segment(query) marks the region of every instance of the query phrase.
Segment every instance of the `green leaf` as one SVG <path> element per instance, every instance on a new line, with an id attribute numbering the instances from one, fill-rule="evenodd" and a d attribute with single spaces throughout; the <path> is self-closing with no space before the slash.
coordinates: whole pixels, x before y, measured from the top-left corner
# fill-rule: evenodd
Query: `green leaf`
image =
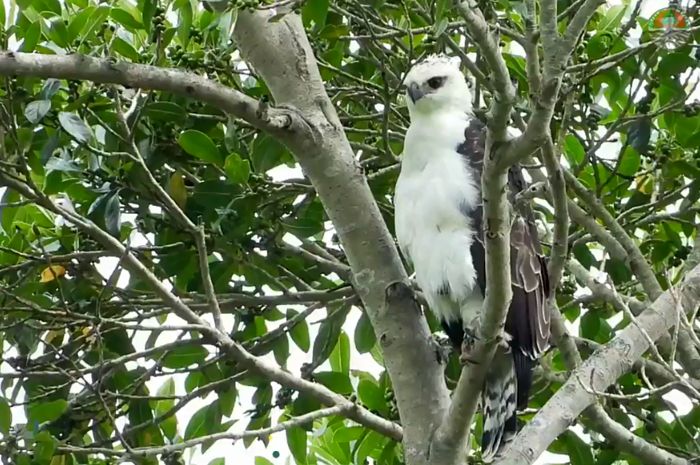
<path id="1" fill-rule="evenodd" d="M 349 338 L 345 332 L 341 332 L 339 336 L 338 341 L 329 359 L 333 371 L 349 374 L 350 366 L 350 362 L 351 350 Z"/>
<path id="2" fill-rule="evenodd" d="M 300 238 L 308 238 L 323 231 L 324 227 L 322 221 L 302 218 L 292 218 L 294 219 L 280 221 L 286 230 Z"/>
<path id="3" fill-rule="evenodd" d="M 57 400 L 46 402 L 36 402 L 29 405 L 27 414 L 29 423 L 36 423 L 41 424 L 45 422 L 56 420 L 58 418 L 65 412 L 68 407 L 68 402 L 62 399 L 57 399 Z"/>
<path id="4" fill-rule="evenodd" d="M 569 134 L 565 138 L 565 151 L 566 157 L 569 162 L 572 166 L 577 166 L 584 160 L 585 156 L 585 150 L 579 139 L 573 135 Z"/>
<path id="5" fill-rule="evenodd" d="M 259 173 L 263 173 L 279 165 L 285 157 L 287 150 L 283 145 L 268 135 L 260 135 L 255 140 L 253 144 L 253 152 L 251 157 L 254 169 Z"/>
<path id="6" fill-rule="evenodd" d="M 225 458 L 216 458 L 212 460 L 211 460 L 208 465 L 226 465 L 226 461 Z"/>
<path id="7" fill-rule="evenodd" d="M 349 376 L 346 374 L 333 371 L 331 372 L 318 372 L 314 373 L 314 378 L 320 383 L 339 394 L 350 394 L 354 391 Z"/>
<path id="8" fill-rule="evenodd" d="M 373 348 L 376 342 L 376 337 L 367 313 L 363 311 L 355 328 L 354 339 L 355 347 L 359 353 L 367 353 Z"/>
<path id="9" fill-rule="evenodd" d="M 73 138 L 82 143 L 88 143 L 92 138 L 92 132 L 88 125 L 75 113 L 59 112 L 58 116 L 59 122 L 64 130 L 70 134 Z"/>
<path id="10" fill-rule="evenodd" d="M 86 23 L 86 25 L 80 32 L 81 36 L 84 38 L 88 37 L 94 31 L 96 27 L 102 25 L 109 15 L 111 10 L 110 6 L 104 5 L 99 5 L 90 16 Z"/>
<path id="11" fill-rule="evenodd" d="M 661 76 L 666 76 L 673 77 L 678 76 L 685 72 L 688 68 L 697 67 L 697 60 L 691 57 L 688 52 L 679 52 L 681 51 L 665 54 L 663 55 L 657 67 L 657 72 Z"/>
<path id="12" fill-rule="evenodd" d="M 267 459 L 263 457 L 257 456 L 255 459 L 254 465 L 275 465 Z"/>
<path id="13" fill-rule="evenodd" d="M 140 55 L 133 46 L 124 40 L 119 37 L 115 37 L 112 41 L 111 46 L 112 50 L 120 55 L 133 61 L 134 62 L 140 62 Z"/>
<path id="14" fill-rule="evenodd" d="M 388 439 L 371 430 L 361 442 L 357 449 L 355 460 L 355 463 L 366 463 L 366 459 L 376 451 L 381 450 Z"/>
<path id="15" fill-rule="evenodd" d="M 177 436 L 177 418 L 174 414 L 159 422 L 159 426 L 167 438 L 172 441 Z M 175 406 L 175 399 L 163 399 L 156 402 L 155 407 L 156 416 L 161 416 L 170 411 Z M 173 378 L 169 378 L 166 382 L 162 384 L 158 390 L 156 395 L 166 397 L 175 395 L 175 386 Z"/>
<path id="16" fill-rule="evenodd" d="M 225 160 L 224 168 L 230 181 L 234 183 L 243 184 L 247 182 L 249 178 L 251 170 L 250 164 L 248 160 L 243 160 L 237 153 L 231 153 Z"/>
<path id="17" fill-rule="evenodd" d="M 19 51 L 27 53 L 34 51 L 40 39 L 41 35 L 41 26 L 39 20 L 31 24 L 24 32 L 24 39 L 22 43 L 19 48 Z"/>
<path id="18" fill-rule="evenodd" d="M 210 406 L 206 406 L 199 409 L 190 419 L 185 431 L 184 439 L 187 440 L 203 436 L 207 434 L 208 428 L 207 424 L 208 418 L 208 413 Z"/>
<path id="19" fill-rule="evenodd" d="M 290 330 L 290 334 L 291 338 L 298 347 L 304 352 L 308 352 L 310 345 L 310 339 L 308 326 L 306 322 L 302 320 L 298 323 Z M 295 311 L 290 309 L 285 313 L 288 320 L 292 318 L 299 313 Z"/>
<path id="20" fill-rule="evenodd" d="M 51 108 L 51 100 L 36 100 L 29 103 L 25 108 L 25 116 L 30 123 L 35 124 L 39 122 L 48 112 Z"/>
<path id="21" fill-rule="evenodd" d="M 321 325 L 317 336 L 314 342 L 313 351 L 313 363 L 318 366 L 326 360 L 337 344 L 341 330 L 343 324 L 349 311 L 349 307 L 345 306 L 338 309 L 337 308 L 333 312 Z"/>
<path id="22" fill-rule="evenodd" d="M 144 0 L 143 5 L 141 9 L 142 13 L 142 22 L 147 32 L 150 33 L 151 31 L 151 25 L 155 12 L 158 2 L 157 0 Z"/>
<path id="23" fill-rule="evenodd" d="M 333 441 L 338 443 L 356 441 L 361 438 L 366 431 L 364 427 L 356 426 L 350 427 L 344 427 L 339 429 L 334 433 L 333 437 Z"/>
<path id="24" fill-rule="evenodd" d="M 148 118 L 159 121 L 181 123 L 185 121 L 187 117 L 186 111 L 179 105 L 175 103 L 166 101 L 162 101 L 158 102 L 153 102 L 146 105 L 144 111 L 145 114 Z"/>
<path id="25" fill-rule="evenodd" d="M 597 27 L 598 31 L 613 31 L 620 25 L 625 13 L 626 9 L 626 5 L 616 5 L 608 8 L 603 19 L 599 22 Z"/>
<path id="26" fill-rule="evenodd" d="M 7 435 L 9 431 L 12 424 L 12 413 L 8 401 L 4 397 L 0 397 L 0 433 Z"/>
<path id="27" fill-rule="evenodd" d="M 186 49 L 189 42 L 190 30 L 192 26 L 193 12 L 189 0 L 183 0 L 179 2 L 179 21 L 177 31 L 178 38 L 182 47 Z"/>
<path id="28" fill-rule="evenodd" d="M 135 32 L 138 30 L 143 29 L 143 25 L 130 13 L 124 9 L 120 8 L 112 8 L 111 13 L 111 18 L 131 32 Z"/>
<path id="29" fill-rule="evenodd" d="M 386 402 L 383 390 L 377 385 L 369 379 L 361 379 L 357 387 L 358 396 L 362 403 L 370 409 L 377 410 L 382 410 L 386 408 Z"/>
<path id="30" fill-rule="evenodd" d="M 216 146 L 209 136 L 197 130 L 186 130 L 180 134 L 178 141 L 179 145 L 189 154 L 209 163 L 221 165 L 221 158 L 218 150 Z"/>
<path id="31" fill-rule="evenodd" d="M 58 17 L 51 20 L 49 26 L 48 32 L 48 36 L 55 44 L 64 49 L 70 45 L 69 36 L 69 32 L 64 21 L 62 17 Z"/>
<path id="32" fill-rule="evenodd" d="M 586 443 L 574 433 L 570 431 L 566 431 L 561 435 L 564 441 L 568 452 L 571 465 L 589 465 L 595 462 L 591 450 L 590 446 Z"/>
<path id="33" fill-rule="evenodd" d="M 118 238 L 120 237 L 121 219 L 119 192 L 118 190 L 112 193 L 106 200 L 105 204 L 104 223 L 107 232 L 111 235 Z"/>
<path id="34" fill-rule="evenodd" d="M 81 35 L 82 32 L 88 23 L 91 17 L 94 13 L 96 9 L 94 6 L 88 6 L 80 11 L 75 15 L 71 18 L 68 27 L 68 41 L 72 42 Z"/>
<path id="35" fill-rule="evenodd" d="M 168 353 L 163 359 L 162 363 L 165 367 L 174 369 L 185 368 L 192 365 L 201 363 L 206 359 L 208 352 L 206 348 L 198 344 L 189 344 L 170 351 Z"/>
<path id="36" fill-rule="evenodd" d="M 286 434 L 288 446 L 295 460 L 298 465 L 307 465 L 307 434 L 302 428 L 295 426 L 286 430 Z"/>
<path id="37" fill-rule="evenodd" d="M 234 386 L 218 393 L 218 399 L 221 413 L 226 416 L 230 417 L 235 407 L 235 403 L 237 396 L 237 391 Z"/>
<path id="38" fill-rule="evenodd" d="M 39 464 L 49 464 L 56 450 L 57 442 L 48 431 L 42 431 L 35 435 L 33 448 L 35 461 Z"/>
<path id="39" fill-rule="evenodd" d="M 317 29 L 319 30 L 325 26 L 327 16 L 330 4 L 330 0 L 306 0 L 302 9 L 302 18 L 305 24 L 312 20 L 315 24 Z"/>

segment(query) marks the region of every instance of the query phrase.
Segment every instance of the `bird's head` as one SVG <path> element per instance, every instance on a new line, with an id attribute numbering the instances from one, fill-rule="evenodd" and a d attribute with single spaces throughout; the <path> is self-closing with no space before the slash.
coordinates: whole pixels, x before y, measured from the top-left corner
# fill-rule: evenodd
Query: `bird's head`
<path id="1" fill-rule="evenodd" d="M 471 112 L 471 92 L 465 77 L 459 69 L 459 60 L 440 54 L 442 55 L 431 55 L 414 66 L 406 76 L 404 82 L 406 89 L 406 98 L 409 112 L 412 116 L 417 114 L 428 115 L 435 112 L 440 112 L 454 108 L 466 112 Z"/>

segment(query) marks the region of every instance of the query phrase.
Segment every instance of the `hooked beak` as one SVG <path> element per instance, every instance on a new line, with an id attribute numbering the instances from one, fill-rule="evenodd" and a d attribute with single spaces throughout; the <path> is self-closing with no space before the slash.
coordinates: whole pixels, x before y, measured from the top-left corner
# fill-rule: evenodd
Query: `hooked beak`
<path id="1" fill-rule="evenodd" d="M 407 90 L 412 102 L 415 103 L 425 95 L 418 84 L 414 83 L 411 83 L 408 88 Z"/>

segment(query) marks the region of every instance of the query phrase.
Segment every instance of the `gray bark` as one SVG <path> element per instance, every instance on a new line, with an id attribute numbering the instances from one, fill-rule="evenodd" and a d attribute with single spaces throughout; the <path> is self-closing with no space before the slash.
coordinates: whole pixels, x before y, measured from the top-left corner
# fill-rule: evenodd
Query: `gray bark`
<path id="1" fill-rule="evenodd" d="M 411 291 L 394 242 L 387 229 L 361 169 L 355 159 L 333 105 L 327 95 L 312 51 L 299 17 L 289 13 L 279 22 L 269 22 L 272 12 L 241 13 L 233 33 L 244 57 L 264 80 L 271 91 L 276 105 L 293 106 L 306 132 L 292 131 L 280 138 L 291 150 L 316 189 L 329 217 L 333 222 L 353 271 L 353 280 L 380 342 L 386 366 L 391 378 L 404 430 L 404 444 L 407 463 L 413 465 L 427 463 L 429 440 L 448 407 L 449 395 L 443 379 L 443 370 L 437 360 L 430 332 Z"/>

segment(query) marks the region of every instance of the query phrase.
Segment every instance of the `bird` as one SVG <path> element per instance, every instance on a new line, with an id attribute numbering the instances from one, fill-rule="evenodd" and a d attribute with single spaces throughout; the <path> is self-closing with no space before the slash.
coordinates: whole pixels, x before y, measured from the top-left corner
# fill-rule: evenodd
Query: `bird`
<path id="1" fill-rule="evenodd" d="M 474 114 L 469 82 L 460 69 L 460 62 L 446 54 L 429 56 L 412 67 L 404 77 L 405 95 L 410 121 L 406 134 L 394 196 L 394 227 L 399 249 L 413 268 L 417 284 L 455 349 L 461 351 L 462 363 L 469 363 L 467 351 L 474 344 L 487 285 L 481 183 L 487 126 Z M 532 380 L 532 371 L 537 359 L 548 347 L 550 324 L 546 301 L 549 294 L 549 279 L 531 207 L 515 200 L 515 195 L 527 188 L 521 167 L 514 165 L 508 172 L 508 195 L 512 205 L 510 244 L 512 295 L 506 318 L 503 337 L 488 368 L 480 397 L 483 420 L 481 444 L 482 458 L 488 462 L 504 451 L 517 432 L 516 411 L 526 407 Z"/>

